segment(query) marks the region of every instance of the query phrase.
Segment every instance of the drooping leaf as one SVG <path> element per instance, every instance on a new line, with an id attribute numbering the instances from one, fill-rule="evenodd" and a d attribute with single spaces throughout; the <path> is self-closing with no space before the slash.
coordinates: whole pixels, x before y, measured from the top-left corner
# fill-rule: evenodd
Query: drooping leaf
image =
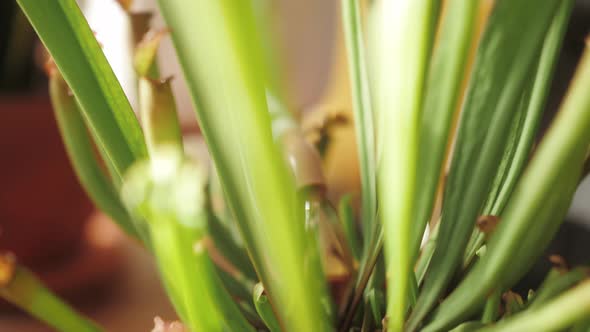
<path id="1" fill-rule="evenodd" d="M 58 72 L 54 71 L 50 73 L 49 82 L 50 95 L 58 127 L 74 170 L 82 186 L 96 205 L 116 222 L 128 234 L 135 237 L 139 236 L 135 225 L 124 207 L 114 186 L 105 175 L 95 155 L 93 143 L 87 132 L 87 128 L 76 100 L 71 94 L 67 85 Z"/>

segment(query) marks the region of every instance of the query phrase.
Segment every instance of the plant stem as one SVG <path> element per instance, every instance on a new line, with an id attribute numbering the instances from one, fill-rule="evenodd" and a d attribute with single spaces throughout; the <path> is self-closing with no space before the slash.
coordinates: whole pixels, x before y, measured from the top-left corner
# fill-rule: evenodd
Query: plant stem
<path id="1" fill-rule="evenodd" d="M 211 241 L 207 234 L 207 215 L 205 211 L 205 176 L 203 170 L 183 157 L 177 146 L 160 146 L 151 156 L 150 160 L 135 164 L 124 179 L 121 196 L 131 212 L 149 222 L 154 251 L 160 271 L 178 312 L 185 323 L 194 331 L 220 331 L 226 329 L 233 331 L 254 331 L 252 327 L 246 320 L 223 286 L 210 259 Z"/>
<path id="2" fill-rule="evenodd" d="M 501 302 L 502 292 L 503 290 L 499 289 L 493 291 L 489 296 L 486 302 L 482 316 L 481 322 L 484 324 L 494 323 L 498 319 Z"/>

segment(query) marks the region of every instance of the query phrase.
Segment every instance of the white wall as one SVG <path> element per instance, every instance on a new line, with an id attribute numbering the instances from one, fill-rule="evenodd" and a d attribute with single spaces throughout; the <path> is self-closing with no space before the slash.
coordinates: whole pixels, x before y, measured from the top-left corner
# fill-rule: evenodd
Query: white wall
<path id="1" fill-rule="evenodd" d="M 270 0 L 274 2 L 276 15 L 273 23 L 279 33 L 280 39 L 283 43 L 282 54 L 284 55 L 289 87 L 295 105 L 301 107 L 310 105 L 320 97 L 329 77 L 331 66 L 332 52 L 336 31 L 337 0 Z M 105 53 L 133 103 L 136 101 L 132 67 L 129 62 L 129 52 L 125 19 L 115 0 L 84 0 L 84 5 L 86 14 L 93 29 L 97 31 L 97 36 L 104 46 Z M 174 76 L 178 78 L 173 82 L 178 103 L 183 121 L 194 121 L 188 92 L 181 76 L 180 71 L 170 40 L 163 41 L 160 57 L 162 76 Z M 154 0 L 136 0 L 133 9 L 139 11 L 158 11 Z M 164 27 L 161 17 L 156 16 L 153 24 L 157 27 Z"/>

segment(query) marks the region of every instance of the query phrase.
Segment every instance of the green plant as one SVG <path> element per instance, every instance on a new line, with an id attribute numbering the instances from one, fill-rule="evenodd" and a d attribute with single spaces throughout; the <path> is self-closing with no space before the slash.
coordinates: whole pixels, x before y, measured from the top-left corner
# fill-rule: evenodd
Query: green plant
<path id="1" fill-rule="evenodd" d="M 74 0 L 17 0 L 56 63 L 50 71 L 50 89 L 58 122 L 79 179 L 97 205 L 154 254 L 169 295 L 182 322 L 192 331 L 324 331 L 339 330 L 438 331 L 587 330 L 590 299 L 587 269 L 553 270 L 541 288 L 525 300 L 509 291 L 539 257 L 561 224 L 581 177 L 590 144 L 590 53 L 586 52 L 556 119 L 537 147 L 533 147 L 573 0 L 497 0 L 480 40 L 473 33 L 481 1 L 465 0 L 438 0 L 377 0 L 370 3 L 365 23 L 358 0 L 341 0 L 349 61 L 362 185 L 361 238 L 349 199 L 342 200 L 338 214 L 327 200 L 319 156 L 303 139 L 278 77 L 274 52 L 266 34 L 267 3 L 263 1 L 209 0 L 159 0 L 160 8 L 170 30 L 194 103 L 197 116 L 216 171 L 209 171 L 206 161 L 186 158 L 169 81 L 159 79 L 155 53 L 164 31 L 147 37 L 137 45 L 135 64 L 138 75 L 143 131 Z M 0 295 L 63 331 L 93 331 L 97 329 L 37 284 L 21 280 L 29 275 L 9 258 L 0 263 Z M 327 292 L 334 263 L 347 271 L 346 285 L 340 295 Z M 433 215 L 434 203 L 448 155 L 451 161 L 444 189 L 441 215 Z M 469 49 L 478 42 L 474 65 L 468 68 Z M 450 131 L 459 108 L 461 114 L 456 136 Z M 91 147 L 95 143 L 106 168 L 106 174 Z M 431 228 L 428 242 L 419 249 L 425 228 Z M 464 99 L 460 83 L 471 72 Z M 221 209 L 212 207 L 220 199 L 225 203 Z"/>

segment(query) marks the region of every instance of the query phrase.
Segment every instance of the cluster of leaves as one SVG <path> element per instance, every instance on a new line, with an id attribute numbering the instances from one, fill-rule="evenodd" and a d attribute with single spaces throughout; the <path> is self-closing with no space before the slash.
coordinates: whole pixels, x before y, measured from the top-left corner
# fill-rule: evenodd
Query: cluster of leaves
<path id="1" fill-rule="evenodd" d="M 192 96 L 198 120 L 213 163 L 187 158 L 169 80 L 160 79 L 156 63 L 158 43 L 167 32 L 150 33 L 145 14 L 129 14 L 136 44 L 135 63 L 140 104 L 141 126 L 89 27 L 74 0 L 17 0 L 56 63 L 49 67 L 50 89 L 58 123 L 78 177 L 95 203 L 155 255 L 169 296 L 182 322 L 192 331 L 330 331 L 334 330 L 457 331 L 589 330 L 590 287 L 587 270 L 555 268 L 537 292 L 531 292 L 526 301 L 509 290 L 539 257 L 559 227 L 581 178 L 590 143 L 590 55 L 585 55 L 553 125 L 533 152 L 534 142 L 572 6 L 573 0 L 496 0 L 481 37 L 474 32 L 484 0 L 376 0 L 368 6 L 364 16 L 359 0 L 342 0 L 342 11 L 351 75 L 355 125 L 362 184 L 360 223 L 356 223 L 349 197 L 342 200 L 338 212 L 328 203 L 319 154 L 307 144 L 288 106 L 267 34 L 268 4 L 263 1 L 209 0 L 197 1 L 159 0 L 160 9 L 166 21 Z M 58 329 L 66 331 L 96 331 L 97 326 L 81 318 L 7 256 L 0 263 L 0 294 Z M 433 208 L 443 187 L 441 213 Z M 472 67 L 469 60 L 474 45 L 478 47 Z M 420 247 L 426 228 L 429 240 Z M 92 152 L 96 144 L 100 158 Z"/>

